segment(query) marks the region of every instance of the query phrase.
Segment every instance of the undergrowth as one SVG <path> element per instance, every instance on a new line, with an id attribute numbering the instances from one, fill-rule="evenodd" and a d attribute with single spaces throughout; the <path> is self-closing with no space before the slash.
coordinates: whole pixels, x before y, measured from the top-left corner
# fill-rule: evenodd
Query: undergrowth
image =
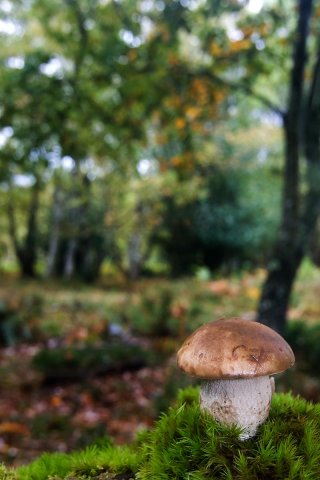
<path id="1" fill-rule="evenodd" d="M 288 324 L 285 334 L 285 337 L 295 353 L 299 368 L 304 371 L 317 377 L 319 376 L 320 348 L 320 327 L 319 323 L 311 325 L 308 324 L 304 321 L 295 321 Z"/>
<path id="2" fill-rule="evenodd" d="M 279 479 L 296 480 L 318 480 L 320 476 L 320 404 L 313 405 L 302 399 L 293 397 L 289 394 L 275 394 L 268 420 L 260 427 L 256 437 L 245 441 L 238 440 L 239 429 L 222 426 L 200 411 L 198 400 L 199 389 L 191 387 L 181 391 L 175 405 L 162 415 L 152 430 L 141 433 L 134 444 L 128 446 L 96 445 L 79 452 L 70 454 L 45 454 L 28 466 L 20 467 L 16 471 L 0 470 L 0 480 L 74 480 L 82 479 L 111 480 L 210 480 L 214 479 L 233 480 L 275 480 Z"/>
<path id="3" fill-rule="evenodd" d="M 155 364 L 155 356 L 151 352 L 136 345 L 131 345 L 127 343 L 119 341 L 115 343 L 109 342 L 100 346 L 93 345 L 88 345 L 79 347 L 73 346 L 63 347 L 52 349 L 44 349 L 35 355 L 33 361 L 33 365 L 43 373 L 47 374 L 52 373 L 55 375 L 62 374 L 66 371 L 70 371 L 74 377 L 80 372 L 82 375 L 84 371 L 108 371 L 112 370 L 116 371 L 126 368 Z"/>

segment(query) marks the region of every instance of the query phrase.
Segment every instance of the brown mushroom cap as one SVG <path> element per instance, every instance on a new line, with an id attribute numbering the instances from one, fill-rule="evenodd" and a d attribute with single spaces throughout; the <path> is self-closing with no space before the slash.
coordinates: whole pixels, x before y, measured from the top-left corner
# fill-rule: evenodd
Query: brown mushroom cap
<path id="1" fill-rule="evenodd" d="M 276 332 L 263 324 L 237 318 L 221 319 L 204 325 L 196 330 L 183 344 L 177 354 L 178 365 L 182 370 L 191 375 L 205 379 L 218 379 L 247 378 L 280 373 L 293 365 L 295 360 L 293 352 L 285 340 Z"/>

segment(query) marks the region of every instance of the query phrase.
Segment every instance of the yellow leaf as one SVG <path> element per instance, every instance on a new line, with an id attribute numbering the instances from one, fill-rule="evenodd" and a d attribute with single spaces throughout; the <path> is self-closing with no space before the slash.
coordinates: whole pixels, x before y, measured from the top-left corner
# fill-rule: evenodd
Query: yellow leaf
<path id="1" fill-rule="evenodd" d="M 214 97 L 215 101 L 220 103 L 220 102 L 224 100 L 226 96 L 225 91 L 224 92 L 221 88 L 221 90 L 215 90 L 214 93 Z"/>
<path id="2" fill-rule="evenodd" d="M 231 42 L 230 47 L 230 51 L 232 52 L 236 52 L 249 49 L 252 45 L 252 43 L 250 39 L 242 39 L 242 40 Z"/>
<path id="3" fill-rule="evenodd" d="M 230 285 L 228 281 L 223 279 L 221 280 L 211 281 L 208 286 L 210 291 L 214 294 L 217 295 L 224 295 L 229 293 L 230 291 Z"/>
<path id="4" fill-rule="evenodd" d="M 128 55 L 127 55 L 130 61 L 133 61 L 137 59 L 137 50 L 135 49 L 131 49 L 128 53 Z"/>
<path id="5" fill-rule="evenodd" d="M 0 433 L 15 433 L 19 434 L 26 435 L 30 432 L 27 426 L 21 423 L 15 422 L 4 422 L 0 424 Z"/>
<path id="6" fill-rule="evenodd" d="M 60 396 L 58 395 L 53 395 L 50 400 L 51 405 L 54 407 L 58 408 L 62 404 L 62 400 Z"/>
<path id="7" fill-rule="evenodd" d="M 178 130 L 183 130 L 181 129 L 185 128 L 186 124 L 186 120 L 184 118 L 180 117 L 175 120 L 175 125 Z"/>
<path id="8" fill-rule="evenodd" d="M 180 166 L 183 162 L 183 160 L 181 156 L 177 155 L 171 158 L 171 164 L 176 167 Z"/>
<path id="9" fill-rule="evenodd" d="M 185 111 L 186 115 L 189 118 L 187 119 L 193 120 L 197 118 L 200 114 L 201 113 L 201 109 L 199 107 L 189 106 L 191 107 L 187 107 Z"/>
<path id="10" fill-rule="evenodd" d="M 257 287 L 250 287 L 248 288 L 247 288 L 245 293 L 247 297 L 253 300 L 257 300 L 260 296 L 260 289 Z"/>
<path id="11" fill-rule="evenodd" d="M 179 63 L 179 59 L 177 55 L 173 53 L 170 53 L 168 57 L 168 60 L 171 65 L 177 65 Z"/>
<path id="12" fill-rule="evenodd" d="M 166 135 L 162 133 L 158 133 L 156 136 L 157 143 L 161 145 L 163 145 L 167 142 L 167 138 Z"/>
<path id="13" fill-rule="evenodd" d="M 219 47 L 219 45 L 215 43 L 211 43 L 210 48 L 210 53 L 214 56 L 219 56 L 222 52 L 223 51 L 221 47 L 220 45 Z"/>

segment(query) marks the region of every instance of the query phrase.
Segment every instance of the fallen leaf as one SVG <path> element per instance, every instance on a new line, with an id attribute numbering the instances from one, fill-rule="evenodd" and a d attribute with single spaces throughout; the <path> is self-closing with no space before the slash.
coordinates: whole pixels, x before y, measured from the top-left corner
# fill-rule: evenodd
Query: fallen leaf
<path id="1" fill-rule="evenodd" d="M 246 289 L 245 294 L 247 297 L 253 300 L 258 300 L 258 299 L 260 296 L 260 289 L 257 287 L 250 287 Z"/>
<path id="2" fill-rule="evenodd" d="M 16 422 L 4 422 L 0 424 L 0 433 L 15 433 L 23 435 L 28 435 L 29 431 L 28 427 L 24 424 Z"/>

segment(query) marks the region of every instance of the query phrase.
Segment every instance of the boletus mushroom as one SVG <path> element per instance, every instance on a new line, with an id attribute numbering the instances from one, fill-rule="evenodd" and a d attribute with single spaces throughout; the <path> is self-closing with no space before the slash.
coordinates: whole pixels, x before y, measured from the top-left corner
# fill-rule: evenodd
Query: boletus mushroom
<path id="1" fill-rule="evenodd" d="M 219 422 L 226 425 L 238 425 L 242 430 L 240 437 L 243 440 L 254 436 L 259 425 L 265 421 L 269 413 L 272 395 L 274 390 L 274 379 L 269 377 L 287 369 L 295 363 L 294 355 L 289 345 L 278 333 L 263 324 L 238 318 L 231 318 L 218 320 L 204 325 L 196 330 L 183 344 L 177 354 L 178 365 L 184 372 L 202 379 L 200 393 L 200 407 L 207 411 Z"/>

